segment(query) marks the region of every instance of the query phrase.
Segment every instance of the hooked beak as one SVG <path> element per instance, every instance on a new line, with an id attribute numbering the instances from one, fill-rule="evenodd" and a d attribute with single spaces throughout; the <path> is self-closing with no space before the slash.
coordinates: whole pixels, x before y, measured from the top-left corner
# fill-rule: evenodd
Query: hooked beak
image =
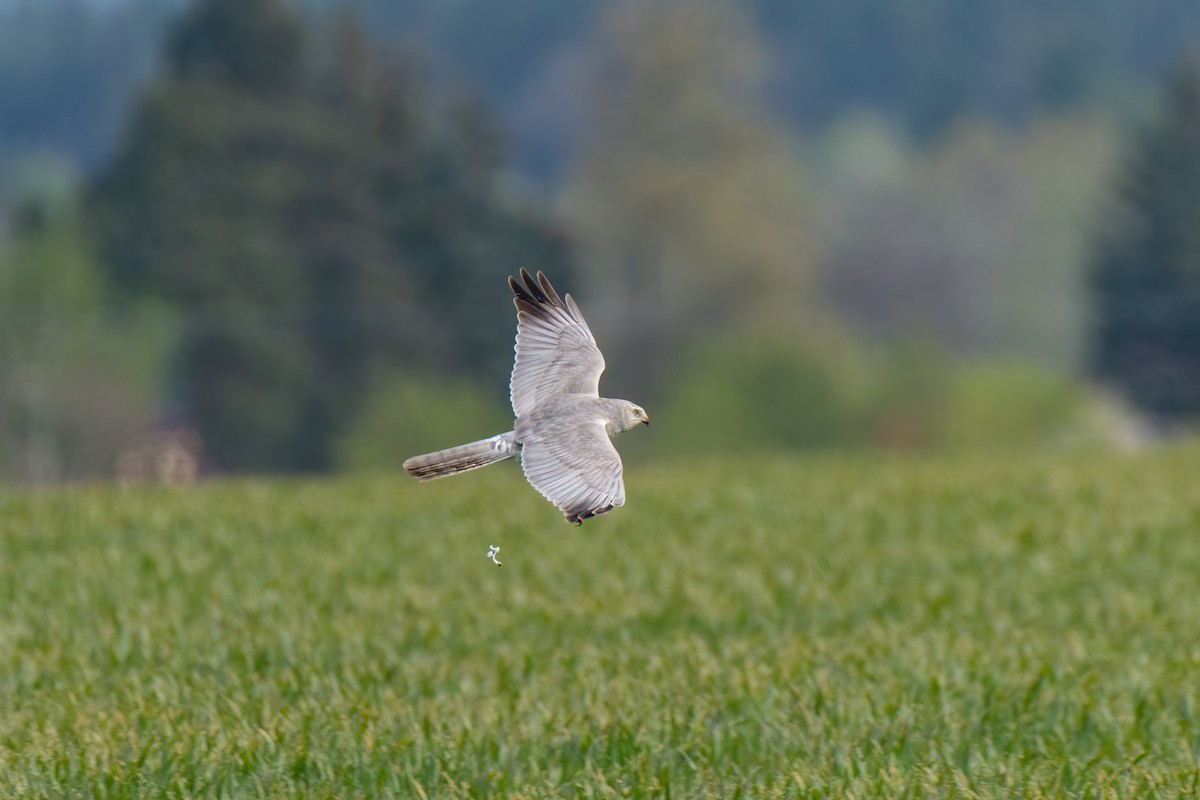
<path id="1" fill-rule="evenodd" d="M 644 425 L 649 426 L 650 422 L 647 414 L 643 420 L 642 421 Z"/>

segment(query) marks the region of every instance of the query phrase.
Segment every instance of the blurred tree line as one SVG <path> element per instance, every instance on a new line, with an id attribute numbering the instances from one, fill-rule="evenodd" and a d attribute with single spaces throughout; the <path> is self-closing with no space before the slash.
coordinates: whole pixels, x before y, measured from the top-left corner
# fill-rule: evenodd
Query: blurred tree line
<path id="1" fill-rule="evenodd" d="M 1129 394 L 1144 411 L 1183 419 L 1197 412 L 1194 212 L 1198 70 L 1181 68 L 1160 117 L 1145 116 L 1145 133 L 1120 172 L 1117 124 L 1102 109 L 1158 63 L 1131 34 L 1107 55 L 1085 48 L 1015 65 L 1015 48 L 1071 40 L 1078 3 L 970 5 L 859 2 L 861 20 L 831 3 L 735 5 L 717 0 L 561 4 L 495 9 L 494 29 L 459 17 L 459 4 L 304 3 L 275 0 L 195 0 L 169 22 L 154 76 L 143 83 L 111 155 L 84 173 L 82 192 L 54 158 L 0 162 L 0 376 L 0 475 L 44 482 L 108 474 L 160 430 L 195 429 L 208 469 L 282 471 L 397 465 L 409 454 L 502 430 L 514 320 L 503 278 L 521 266 L 547 270 L 561 289 L 574 291 L 610 359 L 604 389 L 658 407 L 652 448 L 675 454 L 766 448 L 1020 449 L 1095 445 L 1119 416 L 1081 383 L 1089 370 Z M 552 184 L 530 185 L 511 166 L 512 145 L 482 99 L 439 77 L 468 41 L 481 45 L 455 63 L 495 65 L 481 85 L 491 98 L 531 80 L 536 102 L 508 106 L 560 133 L 544 105 L 561 102 L 576 128 Z M 961 25 L 978 50 L 949 55 L 972 62 L 950 89 L 930 79 L 929 54 L 912 52 L 921 36 L 946 37 Z M 808 82 L 856 53 L 842 101 L 823 103 Z M 582 38 L 538 68 L 538 46 L 568 33 Z M 1115 2 L 1095 12 L 1104 25 L 1137 13 Z M 425 46 L 397 50 L 381 40 L 415 37 Z M 505 64 L 497 48 L 531 42 Z M 1182 31 L 1193 17 L 1190 5 L 1171 17 Z M 1059 23 L 1035 35 L 1026 27 L 1049 16 Z M 39 112 L 27 111 L 17 125 L 36 131 Z M 1154 30 L 1166 5 L 1138 19 Z M 80 3 L 80 20 L 111 10 Z M 0 3 L 0 14 L 43 13 Z"/>
<path id="2" fill-rule="evenodd" d="M 1021 124 L 1039 116 L 1100 106 L 1126 112 L 1139 87 L 1153 81 L 1200 32 L 1200 7 L 1191 0 L 1019 0 L 901 0 L 752 0 L 736 5 L 764 35 L 764 46 L 774 64 L 769 96 L 783 119 L 806 135 L 820 131 L 856 109 L 870 108 L 916 142 L 933 142 L 964 118 L 975 116 Z M 433 59 L 454 65 L 480 82 L 499 107 L 514 109 L 505 120 L 522 134 L 521 164 L 530 170 L 552 174 L 571 160 L 563 141 L 587 132 L 579 117 L 583 114 L 562 76 L 578 70 L 583 59 L 573 44 L 585 40 L 609 4 L 601 0 L 530 0 L 518 4 L 446 3 L 435 0 L 355 0 L 376 26 L 423 49 Z M 506 42 L 527 43 L 515 52 Z"/>
<path id="3" fill-rule="evenodd" d="M 1020 124 L 1044 115 L 1097 107 L 1125 112 L 1200 33 L 1200 6 L 1191 0 L 974 0 L 752 0 L 737 5 L 763 36 L 764 50 L 772 64 L 768 97 L 784 121 L 806 135 L 820 132 L 855 110 L 870 108 L 915 142 L 932 142 L 964 118 L 980 117 Z M 320 27 L 334 9 L 352 7 L 380 39 L 403 44 L 451 81 L 476 85 L 514 135 L 515 156 L 523 169 L 547 177 L 569 165 L 585 112 L 572 79 L 587 63 L 586 45 L 610 4 L 601 0 L 528 0 L 518 3 L 428 0 L 292 0 Z M 0 0 L 0 151 L 38 147 L 51 141 L 90 167 L 109 152 L 126 106 L 153 69 L 166 21 L 188 0 Z"/>

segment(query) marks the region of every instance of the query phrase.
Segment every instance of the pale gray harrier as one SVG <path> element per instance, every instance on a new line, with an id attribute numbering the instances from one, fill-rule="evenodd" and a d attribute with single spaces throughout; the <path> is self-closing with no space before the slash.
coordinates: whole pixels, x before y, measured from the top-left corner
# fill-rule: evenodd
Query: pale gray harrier
<path id="1" fill-rule="evenodd" d="M 576 524 L 625 504 L 621 459 L 611 440 L 616 434 L 650 422 L 645 410 L 629 401 L 598 397 L 598 384 L 606 362 L 570 293 L 562 300 L 543 273 L 538 272 L 536 280 L 523 268 L 519 273 L 523 284 L 509 277 L 518 319 L 514 366 L 510 383 L 511 402 L 516 418 L 513 430 L 487 439 L 408 459 L 403 466 L 413 476 L 426 480 L 457 474 L 519 455 L 525 475 L 533 487 L 562 510 L 567 521 Z"/>

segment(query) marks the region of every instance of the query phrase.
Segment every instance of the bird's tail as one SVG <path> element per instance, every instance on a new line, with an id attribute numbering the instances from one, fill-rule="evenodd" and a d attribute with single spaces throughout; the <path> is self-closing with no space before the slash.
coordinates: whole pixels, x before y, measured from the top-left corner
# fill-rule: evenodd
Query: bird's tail
<path id="1" fill-rule="evenodd" d="M 514 432 L 510 431 L 493 437 L 431 453 L 412 457 L 405 461 L 403 466 L 407 472 L 423 481 L 444 477 L 479 468 L 516 455 L 519 449 L 516 443 Z"/>

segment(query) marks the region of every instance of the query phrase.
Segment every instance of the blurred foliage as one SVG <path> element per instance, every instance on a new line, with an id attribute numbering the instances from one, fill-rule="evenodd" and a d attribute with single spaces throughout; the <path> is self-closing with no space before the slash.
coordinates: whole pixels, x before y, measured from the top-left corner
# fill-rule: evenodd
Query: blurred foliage
<path id="1" fill-rule="evenodd" d="M 1044 0 L 1040 2 L 933 0 L 753 0 L 736 5 L 762 30 L 774 64 L 770 96 L 781 118 L 805 134 L 817 133 L 857 109 L 873 108 L 894 126 L 923 143 L 931 143 L 969 116 L 1021 125 L 1039 116 L 1087 108 L 1125 114 L 1166 66 L 1190 45 L 1200 31 L 1200 6 L 1192 0 Z M 548 181 L 556 180 L 570 161 L 575 139 L 583 132 L 581 95 L 574 81 L 586 56 L 578 49 L 610 4 L 596 0 L 532 0 L 498 4 L 489 0 L 292 0 L 320 26 L 332 16 L 331 9 L 355 8 L 365 15 L 375 37 L 415 49 L 445 77 L 477 86 L 514 132 L 522 167 Z M 0 0 L 0 152 L 10 146 L 19 154 L 48 142 L 91 167 L 110 151 L 121 119 L 155 62 L 164 19 L 185 0 Z"/>
<path id="2" fill-rule="evenodd" d="M 864 447 L 901 452 L 938 452 L 1045 451 L 1107 444 L 1105 432 L 1096 428 L 1095 402 L 1082 385 L 1045 367 L 1019 360 L 963 360 L 932 341 L 909 340 L 887 348 L 865 349 L 846 339 L 810 336 L 797 339 L 762 337 L 729 339 L 696 344 L 655 413 L 656 448 L 671 455 L 779 450 L 790 451 Z"/>
<path id="3" fill-rule="evenodd" d="M 366 395 L 362 409 L 336 448 L 335 465 L 342 470 L 399 470 L 405 459 L 419 453 L 430 452 L 494 435 L 512 429 L 512 416 L 507 406 L 507 398 L 500 392 L 462 378 L 438 377 L 413 373 L 393 373 L 379 379 Z"/>
<path id="4" fill-rule="evenodd" d="M 0 173 L 5 162 L 48 154 L 71 161 L 74 168 L 93 168 L 107 156 L 115 141 L 134 89 L 151 72 L 164 22 L 179 0 L 124 0 L 96 3 L 73 0 L 0 1 Z"/>
<path id="5" fill-rule="evenodd" d="M 598 41 L 593 126 L 578 166 L 565 188 L 564 211 L 579 241 L 589 317 L 598 330 L 607 330 L 603 345 L 636 385 L 653 386 L 672 354 L 691 331 L 721 332 L 769 318 L 788 323 L 809 309 L 813 221 L 798 150 L 779 122 L 773 118 L 764 91 L 764 51 L 751 25 L 731 7 L 715 2 L 693 3 L 682 16 L 674 2 L 625 2 L 610 7 Z"/>
<path id="6" fill-rule="evenodd" d="M 0 158 L 0 233 L 7 218 L 15 217 L 22 209 L 27 210 L 30 202 L 58 207 L 65 207 L 75 203 L 80 185 L 80 176 L 74 164 L 63 156 L 48 150 L 15 161 L 5 162 Z M 8 215 L 3 212 L 7 209 L 13 209 Z"/>
<path id="7" fill-rule="evenodd" d="M 329 465 L 332 444 L 357 412 L 371 363 L 440 364 L 479 371 L 499 382 L 508 366 L 494 367 L 504 354 L 483 346 L 511 329 L 511 307 L 503 303 L 503 276 L 518 265 L 565 264 L 565 249 L 550 225 L 508 191 L 500 177 L 498 140 L 481 108 L 471 102 L 423 94 L 409 66 L 370 45 L 351 17 L 343 17 L 327 41 L 306 38 L 301 21 L 276 0 L 204 0 L 181 19 L 168 42 L 166 74 L 147 92 L 117 158 L 92 186 L 89 206 L 106 262 L 123 288 L 166 299 L 184 319 L 184 338 L 178 361 L 184 410 L 198 428 L 215 466 L 226 469 L 320 469 Z"/>
<path id="8" fill-rule="evenodd" d="M 1153 77 L 1200 32 L 1200 9 L 1190 0 L 1165 0 L 1151 4 L 1109 0 L 1042 0 L 1038 2 L 935 0 L 809 0 L 800 4 L 786 0 L 759 0 L 759 18 L 780 52 L 785 85 L 791 88 L 780 95 L 794 119 L 821 126 L 856 108 L 873 108 L 919 142 L 935 141 L 964 120 L 975 116 L 1019 125 L 1039 116 L 1099 107 L 1118 108 L 1126 101 L 1126 84 Z"/>
<path id="9" fill-rule="evenodd" d="M 907 338 L 868 353 L 869 387 L 861 421 L 868 445 L 886 450 L 899 451 L 927 451 L 937 448 L 942 442 L 950 398 L 954 367 L 953 358 L 944 346 L 931 339 Z"/>
<path id="10" fill-rule="evenodd" d="M 810 339 L 764 335 L 697 342 L 677 369 L 678 376 L 657 408 L 651 412 L 656 443 L 665 452 L 677 454 L 774 450 L 823 449 L 859 443 L 865 376 L 855 371 L 862 358 L 849 343 L 815 342 Z"/>
<path id="11" fill-rule="evenodd" d="M 1098 376 L 1123 390 L 1139 408 L 1167 423 L 1200 418 L 1200 58 L 1183 64 L 1166 87 L 1164 107 L 1158 120 L 1141 134 L 1126 158 L 1111 208 L 1098 235 L 1090 273 L 1095 312 L 1094 370 Z"/>
<path id="12" fill-rule="evenodd" d="M 816 179 L 829 206 L 830 244 L 822 264 L 824 290 L 835 304 L 840 317 L 869 339 L 888 341 L 916 336 L 935 339 L 964 356 L 1014 355 L 1061 370 L 1074 370 L 1086 345 L 1086 298 L 1082 279 L 1085 233 L 1094 215 L 1098 192 L 1108 174 L 1114 148 L 1110 128 L 1096 119 L 1080 117 L 1046 119 L 1019 134 L 979 122 L 955 128 L 937 149 L 917 152 L 876 116 L 860 115 L 844 120 L 813 147 Z"/>
<path id="13" fill-rule="evenodd" d="M 774 68 L 770 82 L 773 109 L 797 131 L 813 135 L 860 109 L 873 109 L 899 131 L 926 146 L 934 143 L 964 120 L 976 117 L 1018 126 L 1040 117 L 1100 108 L 1106 113 L 1128 114 L 1137 107 L 1139 93 L 1200 34 L 1200 6 L 1192 0 L 1157 0 L 1149 4 L 1124 0 L 1043 0 L 1037 3 L 996 0 L 754 0 L 730 3 L 760 28 Z M 599 0 L 530 0 L 500 5 L 482 0 L 447 3 L 441 0 L 352 0 L 384 35 L 405 41 L 481 85 L 518 135 L 522 166 L 552 181 L 570 161 L 572 139 L 588 133 L 585 103 L 572 82 L 588 58 L 577 49 L 613 5 Z M 681 17 L 691 12 L 696 3 L 674 0 Z M 328 6 L 345 0 L 307 0 L 315 6 Z"/>
<path id="14" fill-rule="evenodd" d="M 950 384 L 943 433 L 943 447 L 951 450 L 977 452 L 999 451 L 1012 452 L 1036 452 L 1091 443 L 1081 438 L 1093 433 L 1087 429 L 1089 404 L 1083 387 L 1060 374 L 1020 361 L 983 362 L 965 363 L 956 371 Z"/>
<path id="15" fill-rule="evenodd" d="M 116 313 L 107 302 L 105 280 L 71 212 L 26 205 L 17 242 L 0 253 L 0 478 L 37 483 L 110 476 L 121 448 L 159 423 L 167 354 L 175 328 L 166 310 L 144 302 L 133 303 Z"/>

